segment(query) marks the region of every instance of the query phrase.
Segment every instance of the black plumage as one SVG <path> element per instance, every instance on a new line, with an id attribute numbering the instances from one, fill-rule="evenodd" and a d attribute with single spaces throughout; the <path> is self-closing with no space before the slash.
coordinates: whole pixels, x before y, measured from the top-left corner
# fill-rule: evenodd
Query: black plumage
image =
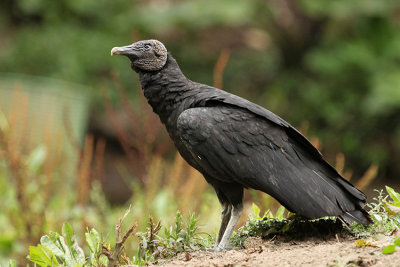
<path id="1" fill-rule="evenodd" d="M 139 74 L 141 86 L 149 103 L 164 125 L 179 152 L 188 163 L 202 173 L 207 181 L 213 186 L 223 207 L 221 228 L 218 237 L 216 249 L 225 249 L 241 212 L 243 192 L 243 188 L 253 188 L 267 193 L 275 198 L 290 211 L 312 219 L 327 216 L 336 216 L 346 223 L 351 224 L 355 221 L 366 225 L 372 222 L 368 214 L 363 208 L 366 199 L 364 194 L 349 183 L 330 165 L 322 157 L 319 151 L 300 133 L 288 123 L 273 113 L 262 107 L 244 99 L 216 88 L 191 81 L 183 75 L 177 63 L 167 51 L 161 42 L 154 40 L 138 41 L 130 46 L 113 48 L 111 54 L 121 54 L 130 58 L 132 68 Z"/>

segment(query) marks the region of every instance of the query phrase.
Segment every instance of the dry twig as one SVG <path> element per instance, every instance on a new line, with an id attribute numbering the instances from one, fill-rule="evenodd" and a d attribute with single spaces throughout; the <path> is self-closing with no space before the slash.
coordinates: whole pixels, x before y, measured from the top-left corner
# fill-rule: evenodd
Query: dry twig
<path id="1" fill-rule="evenodd" d="M 123 248 L 124 250 L 124 245 L 129 236 L 130 236 L 136 227 L 138 225 L 134 224 L 132 225 L 123 236 L 121 240 L 120 238 L 121 234 L 121 230 L 123 222 L 128 214 L 129 214 L 131 207 L 132 206 L 130 206 L 123 216 L 120 218 L 116 226 L 116 241 L 115 246 L 113 251 L 108 248 L 105 244 L 102 244 L 102 254 L 104 254 L 109 259 L 108 266 L 109 267 L 113 267 L 118 266 L 120 256 L 122 261 L 129 264 L 129 262 L 127 262 L 127 258 L 123 255 L 122 254 Z"/>

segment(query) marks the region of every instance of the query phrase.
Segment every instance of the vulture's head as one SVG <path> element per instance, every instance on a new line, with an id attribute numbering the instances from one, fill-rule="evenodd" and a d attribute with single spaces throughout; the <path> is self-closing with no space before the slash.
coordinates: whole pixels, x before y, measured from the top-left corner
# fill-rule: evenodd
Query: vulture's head
<path id="1" fill-rule="evenodd" d="M 154 40 L 142 40 L 144 41 L 139 41 L 127 46 L 119 47 L 114 47 L 111 51 L 111 55 L 122 55 L 126 56 L 130 59 L 132 68 L 136 71 L 138 70 L 147 71 L 156 71 L 161 69 L 165 64 L 167 60 L 167 51 L 164 45 L 160 41 Z"/>

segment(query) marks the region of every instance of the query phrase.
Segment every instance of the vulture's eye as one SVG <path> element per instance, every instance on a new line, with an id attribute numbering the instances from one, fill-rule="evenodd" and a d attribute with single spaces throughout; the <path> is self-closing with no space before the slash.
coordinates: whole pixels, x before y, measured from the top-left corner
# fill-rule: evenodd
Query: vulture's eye
<path id="1" fill-rule="evenodd" d="M 145 44 L 144 47 L 145 50 L 149 50 L 153 47 L 149 44 Z"/>

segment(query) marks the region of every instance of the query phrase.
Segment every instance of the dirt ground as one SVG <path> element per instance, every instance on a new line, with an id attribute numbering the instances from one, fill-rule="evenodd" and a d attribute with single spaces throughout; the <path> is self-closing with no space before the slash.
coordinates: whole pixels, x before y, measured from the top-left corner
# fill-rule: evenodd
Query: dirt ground
<path id="1" fill-rule="evenodd" d="M 181 253 L 174 257 L 176 258 L 150 265 L 166 267 L 171 266 L 216 266 L 220 267 L 241 266 L 277 266 L 281 267 L 290 266 L 364 266 L 400 267 L 400 250 L 390 255 L 383 255 L 381 252 L 384 247 L 389 244 L 393 237 L 381 236 L 373 238 L 369 238 L 365 240 L 375 246 L 371 246 L 357 247 L 354 243 L 354 239 L 345 239 L 338 237 L 327 241 L 317 240 L 295 241 L 263 240 L 260 238 L 247 238 L 244 249 L 236 249 L 220 252 L 200 251 Z"/>

